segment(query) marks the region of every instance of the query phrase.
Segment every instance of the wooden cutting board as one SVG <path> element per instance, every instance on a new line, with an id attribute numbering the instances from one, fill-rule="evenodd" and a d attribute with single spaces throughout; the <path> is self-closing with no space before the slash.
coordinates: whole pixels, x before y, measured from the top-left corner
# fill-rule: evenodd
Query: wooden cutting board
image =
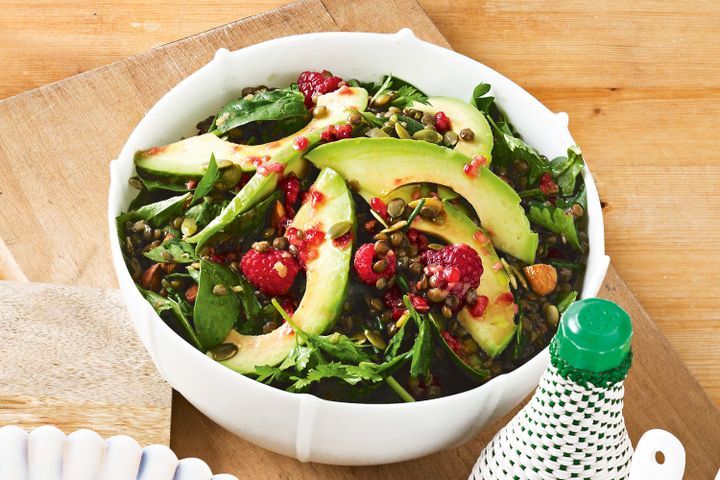
<path id="1" fill-rule="evenodd" d="M 170 436 L 171 389 L 160 377 L 131 325 L 119 290 L 4 281 L 0 283 L 0 344 L 2 348 L 2 366 L 0 370 L 0 426 L 14 424 L 29 430 L 45 424 L 53 424 L 67 433 L 83 428 L 93 429 L 104 437 L 122 434 L 132 435 L 144 446 L 155 443 L 168 444 Z"/>
<path id="2" fill-rule="evenodd" d="M 158 48 L 138 56 L 0 102 L 0 234 L 7 244 L 4 271 L 34 280 L 110 286 L 116 284 L 108 257 L 105 218 L 105 198 L 108 181 L 107 162 L 115 157 L 130 131 L 148 108 L 175 83 L 211 59 L 217 47 L 235 49 L 275 37 L 314 31 L 344 30 L 394 32 L 408 25 L 422 38 L 446 47 L 448 43 L 414 0 L 304 0 L 297 3 Z M 602 295 L 615 300 L 629 310 L 636 323 L 636 361 L 627 384 L 626 419 L 634 442 L 644 430 L 657 427 L 671 430 L 685 444 L 689 457 L 686 479 L 711 479 L 720 464 L 720 414 L 611 266 Z M 373 468 L 341 468 L 305 464 L 261 450 L 221 430 L 176 394 L 173 411 L 172 446 L 179 455 L 204 457 L 215 471 L 227 471 L 246 478 L 384 478 L 466 478 L 477 455 L 492 433 L 492 428 L 465 446 L 413 462 Z M 28 136 L 28 123 L 44 125 Z"/>

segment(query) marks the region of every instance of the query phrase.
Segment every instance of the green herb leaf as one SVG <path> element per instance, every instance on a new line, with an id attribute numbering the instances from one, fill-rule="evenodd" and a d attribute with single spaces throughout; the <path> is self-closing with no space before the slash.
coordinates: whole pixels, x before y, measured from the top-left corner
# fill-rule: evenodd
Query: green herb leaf
<path id="1" fill-rule="evenodd" d="M 393 106 L 403 109 L 415 102 L 426 104 L 428 103 L 427 96 L 413 85 L 399 78 L 388 75 L 385 78 L 381 86 L 374 94 L 369 104 L 371 105 L 380 95 L 394 91 L 396 95 L 390 104 Z"/>
<path id="2" fill-rule="evenodd" d="M 184 330 L 191 344 L 199 350 L 203 351 L 202 344 L 188 318 L 187 314 L 177 301 L 167 298 L 149 290 L 144 289 L 138 285 L 136 286 L 140 292 L 158 314 L 168 311 L 173 313 L 175 318 Z"/>
<path id="3" fill-rule="evenodd" d="M 170 179 L 166 178 L 158 179 L 151 179 L 139 177 L 145 187 L 149 191 L 162 191 L 162 190 L 178 192 L 186 192 L 190 191 L 190 190 L 185 183 L 175 183 Z"/>
<path id="4" fill-rule="evenodd" d="M 484 96 L 491 90 L 491 85 L 486 83 L 479 83 L 474 89 L 472 95 L 471 104 L 486 115 L 489 116 L 491 113 L 491 108 L 494 104 L 494 97 L 490 96 Z"/>
<path id="5" fill-rule="evenodd" d="M 433 345 L 431 328 L 425 315 L 421 315 L 415 309 L 406 295 L 403 300 L 418 328 L 418 333 L 412 348 L 412 359 L 410 367 L 410 373 L 412 377 L 417 377 L 421 375 L 426 378 L 428 378 L 433 355 Z"/>
<path id="6" fill-rule="evenodd" d="M 552 160 L 550 164 L 550 168 L 558 185 L 560 191 L 562 195 L 573 195 L 576 183 L 576 178 L 581 171 L 585 164 L 583 158 L 581 150 L 576 146 L 570 146 L 567 151 L 567 157 L 558 157 Z"/>
<path id="7" fill-rule="evenodd" d="M 242 98 L 231 102 L 226 105 L 219 111 L 210 128 L 218 135 L 223 134 L 235 128 L 252 122 L 287 119 L 293 117 L 299 117 L 309 120 L 310 115 L 304 104 L 304 98 L 295 85 L 287 88 L 260 92 L 255 94 L 249 99 Z"/>
<path id="8" fill-rule="evenodd" d="M 239 283 L 237 275 L 225 267 L 211 261 L 202 259 L 201 262 L 198 289 L 194 310 L 194 320 L 198 335 L 205 349 L 210 349 L 221 343 L 225 339 L 235 323 L 241 308 L 241 303 L 237 296 L 232 292 L 231 288 Z M 217 285 L 222 285 L 225 289 L 225 294 L 216 295 L 213 291 Z"/>
<path id="9" fill-rule="evenodd" d="M 347 365 L 336 362 L 332 362 L 318 365 L 314 368 L 309 370 L 305 378 L 295 377 L 290 378 L 296 382 L 287 389 L 296 392 L 305 391 L 312 384 L 325 379 L 333 378 L 341 380 L 351 385 L 355 385 L 363 381 L 378 382 L 383 381 L 384 377 L 377 373 L 377 365 L 372 363 L 365 363 L 358 365 Z"/>
<path id="10" fill-rule="evenodd" d="M 144 253 L 144 256 L 155 262 L 162 263 L 191 263 L 197 260 L 194 247 L 186 242 L 176 238 L 172 238 L 164 242 L 160 245 Z"/>
<path id="11" fill-rule="evenodd" d="M 573 215 L 564 211 L 565 210 L 552 206 L 546 206 L 538 202 L 532 202 L 528 214 L 530 221 L 557 234 L 563 235 L 568 242 L 579 251 L 582 251 L 577 235 L 574 221 L 575 219 Z"/>
<path id="12" fill-rule="evenodd" d="M 255 366 L 255 372 L 257 375 L 256 380 L 263 383 L 269 384 L 282 381 L 287 379 L 290 376 L 280 368 L 266 365 L 262 366 Z"/>
<path id="13" fill-rule="evenodd" d="M 235 237 L 243 237 L 250 234 L 256 233 L 264 229 L 269 212 L 281 195 L 279 191 L 275 191 L 269 196 L 260 202 L 254 207 L 246 212 L 238 216 L 227 226 L 222 230 Z"/>
<path id="14" fill-rule="evenodd" d="M 508 124 L 504 123 L 497 123 L 490 117 L 487 118 L 495 133 L 495 140 L 492 154 L 493 164 L 508 167 L 516 160 L 520 159 L 526 161 L 529 166 L 527 176 L 528 182 L 528 186 L 534 186 L 537 182 L 542 174 L 550 170 L 550 166 L 546 158 L 533 148 L 518 137 L 514 136 Z"/>
<path id="15" fill-rule="evenodd" d="M 578 295 L 578 291 L 571 291 L 564 296 L 558 301 L 557 306 L 559 313 L 564 313 L 567 309 L 576 299 Z"/>
<path id="16" fill-rule="evenodd" d="M 213 152 L 210 158 L 207 170 L 201 179 L 198 183 L 193 195 L 191 202 L 191 205 L 196 203 L 209 193 L 212 190 L 213 186 L 220 176 L 215 157 Z"/>
<path id="17" fill-rule="evenodd" d="M 119 232 L 123 232 L 125 222 L 130 221 L 144 220 L 149 222 L 154 227 L 160 227 L 168 223 L 169 219 L 182 213 L 185 204 L 191 197 L 190 193 L 185 194 L 142 206 L 136 210 L 122 214 L 116 218 Z"/>
<path id="18" fill-rule="evenodd" d="M 379 117 L 374 114 L 370 112 L 364 111 L 366 112 L 361 112 L 361 114 L 367 123 L 372 127 L 381 128 L 384 124 L 386 120 L 383 118 Z"/>

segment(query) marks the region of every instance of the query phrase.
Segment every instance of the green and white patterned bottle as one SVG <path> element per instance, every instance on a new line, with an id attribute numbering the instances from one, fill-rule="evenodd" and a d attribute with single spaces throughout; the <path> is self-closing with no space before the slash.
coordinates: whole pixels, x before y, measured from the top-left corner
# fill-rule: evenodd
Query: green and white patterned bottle
<path id="1" fill-rule="evenodd" d="M 503 480 L 508 479 L 527 480 L 566 479 L 617 480 L 628 478 L 633 449 L 626 429 L 622 412 L 624 391 L 623 383 L 632 362 L 631 342 L 632 326 L 628 314 L 614 303 L 600 299 L 586 299 L 574 303 L 564 314 L 550 348 L 551 362 L 541 379 L 538 388 L 530 401 L 493 439 L 482 453 L 469 479 L 474 480 Z"/>

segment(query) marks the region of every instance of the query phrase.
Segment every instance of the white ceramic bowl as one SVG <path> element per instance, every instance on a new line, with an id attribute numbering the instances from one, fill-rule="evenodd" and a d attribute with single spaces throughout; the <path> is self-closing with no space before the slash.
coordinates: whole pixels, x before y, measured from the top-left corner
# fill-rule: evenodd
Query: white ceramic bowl
<path id="1" fill-rule="evenodd" d="M 39 427 L 29 433 L 16 426 L 0 427 L 0 479 L 7 480 L 238 480 L 232 475 L 213 475 L 209 467 L 201 460 L 194 458 L 179 460 L 169 448 L 159 445 L 154 445 L 143 448 L 133 439 L 127 436 L 115 436 L 106 441 L 95 432 L 88 430 L 78 430 L 67 436 L 57 428 L 50 426 Z"/>
<path id="2" fill-rule="evenodd" d="M 225 102 L 238 97 L 242 86 L 262 84 L 281 86 L 293 82 L 300 71 L 327 69 L 342 77 L 376 81 L 389 72 L 409 81 L 430 94 L 469 99 L 474 86 L 481 81 L 491 83 L 494 97 L 526 140 L 549 158 L 566 154 L 566 148 L 574 143 L 569 131 L 567 114 L 551 112 L 523 89 L 490 68 L 457 53 L 417 39 L 410 30 L 404 29 L 396 34 L 324 33 L 288 37 L 265 42 L 234 52 L 220 49 L 212 61 L 174 87 L 149 111 L 130 136 L 118 159 L 111 164 L 111 184 L 109 194 L 109 224 L 113 258 L 120 286 L 139 335 L 163 377 L 204 414 L 233 433 L 267 449 L 305 461 L 347 465 L 381 464 L 416 458 L 466 442 L 490 422 L 514 408 L 535 386 L 548 361 L 547 349 L 516 370 L 475 389 L 457 395 L 409 404 L 368 405 L 333 402 L 305 394 L 292 394 L 266 386 L 215 363 L 171 331 L 137 291 L 122 259 L 114 218 L 125 209 L 136 192 L 128 187 L 128 178 L 134 175 L 133 158 L 134 151 L 172 142 L 183 136 L 193 135 L 195 122 L 216 112 Z M 582 173 L 587 186 L 590 250 L 582 297 L 591 297 L 597 293 L 610 261 L 605 255 L 602 215 L 595 184 L 587 168 Z"/>

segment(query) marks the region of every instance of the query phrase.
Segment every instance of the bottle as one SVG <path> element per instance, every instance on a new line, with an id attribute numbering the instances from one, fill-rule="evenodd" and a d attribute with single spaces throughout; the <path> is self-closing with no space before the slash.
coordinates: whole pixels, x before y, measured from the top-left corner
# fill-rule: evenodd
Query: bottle
<path id="1" fill-rule="evenodd" d="M 493 439 L 483 451 L 470 476 L 470 480 L 499 480 L 512 479 L 523 480 L 568 479 L 617 480 L 628 478 L 633 450 L 625 425 L 623 414 L 624 381 L 632 361 L 631 343 L 632 327 L 628 314 L 612 301 L 592 298 L 578 301 L 571 305 L 562 316 L 557 332 L 550 345 L 550 362 L 532 399 Z"/>

